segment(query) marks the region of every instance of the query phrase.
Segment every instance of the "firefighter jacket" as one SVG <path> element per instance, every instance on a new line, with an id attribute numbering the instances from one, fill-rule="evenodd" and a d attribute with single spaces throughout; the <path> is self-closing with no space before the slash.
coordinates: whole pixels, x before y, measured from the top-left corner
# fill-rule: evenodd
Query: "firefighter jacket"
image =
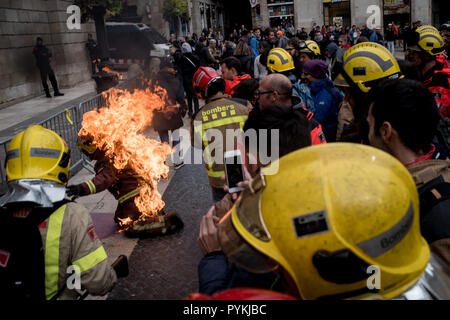
<path id="1" fill-rule="evenodd" d="M 123 170 L 119 172 L 114 166 L 108 158 L 104 156 L 104 153 L 97 149 L 94 154 L 94 160 L 97 160 L 94 169 L 96 174 L 94 178 L 81 184 L 83 190 L 81 196 L 98 193 L 108 189 L 119 202 L 119 207 L 131 200 L 140 193 L 139 182 L 139 177 L 130 170 Z"/>
<path id="2" fill-rule="evenodd" d="M 45 292 L 47 300 L 52 299 L 60 293 L 58 299 L 75 299 L 78 295 L 75 289 L 68 287 L 67 282 L 76 283 L 68 280 L 74 272 L 68 268 L 72 265 L 79 268 L 81 289 L 86 289 L 88 293 L 95 295 L 104 295 L 112 289 L 117 281 L 116 273 L 109 263 L 103 246 L 97 235 L 88 210 L 84 206 L 71 202 L 60 207 L 39 225 L 44 250 L 45 268 Z"/>
<path id="3" fill-rule="evenodd" d="M 436 101 L 439 111 L 444 118 L 450 118 L 450 69 L 447 64 L 437 62 L 435 67 L 432 68 L 425 73 L 423 78 L 426 79 L 423 83 L 433 95 Z"/>
<path id="4" fill-rule="evenodd" d="M 420 216 L 421 222 L 421 233 L 430 245 L 431 250 L 437 255 L 450 267 L 450 194 L 449 185 L 445 186 L 442 182 L 450 183 L 450 160 L 443 160 L 432 159 L 423 161 L 406 166 L 412 176 L 419 190 L 421 206 Z"/>
<path id="5" fill-rule="evenodd" d="M 226 95 L 218 95 L 208 101 L 196 115 L 191 123 L 191 144 L 196 148 L 204 150 L 204 157 L 210 185 L 214 188 L 222 188 L 226 183 L 220 178 L 225 175 L 223 160 L 223 156 L 226 151 L 236 150 L 239 147 L 236 134 L 232 137 L 227 135 L 227 130 L 231 130 L 234 132 L 242 130 L 247 119 L 249 110 L 248 108 L 232 100 L 228 99 Z M 214 133 L 221 132 L 222 141 L 217 142 Z M 236 139 L 233 143 L 226 140 L 230 138 Z M 214 159 L 221 158 L 219 161 L 213 161 Z"/>

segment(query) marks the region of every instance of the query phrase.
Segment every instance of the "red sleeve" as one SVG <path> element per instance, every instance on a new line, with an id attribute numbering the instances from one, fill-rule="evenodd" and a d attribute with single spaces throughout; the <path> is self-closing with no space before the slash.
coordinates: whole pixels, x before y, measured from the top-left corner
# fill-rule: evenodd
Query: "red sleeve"
<path id="1" fill-rule="evenodd" d="M 445 88 L 440 86 L 435 86 L 437 87 L 429 87 L 428 89 L 430 90 L 434 97 L 440 113 L 446 118 L 450 117 L 450 89 Z"/>

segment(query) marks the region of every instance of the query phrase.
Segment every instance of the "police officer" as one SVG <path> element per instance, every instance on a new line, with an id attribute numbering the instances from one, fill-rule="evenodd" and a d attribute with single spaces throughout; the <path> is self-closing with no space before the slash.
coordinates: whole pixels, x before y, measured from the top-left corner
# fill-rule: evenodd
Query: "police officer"
<path id="1" fill-rule="evenodd" d="M 88 50 L 89 55 L 91 62 L 92 74 L 95 74 L 96 72 L 96 68 L 98 55 L 97 48 L 97 43 L 93 38 L 91 33 L 88 34 L 88 39 L 86 43 L 86 47 Z"/>
<path id="2" fill-rule="evenodd" d="M 42 82 L 47 98 L 51 98 L 47 82 L 47 75 L 54 90 L 54 96 L 63 96 L 64 94 L 59 91 L 57 82 L 53 71 L 50 65 L 50 59 L 52 55 L 51 51 L 45 46 L 43 45 L 43 41 L 41 37 L 38 37 L 37 40 L 36 45 L 33 50 L 33 55 L 35 56 L 37 67 L 39 68 Z"/>

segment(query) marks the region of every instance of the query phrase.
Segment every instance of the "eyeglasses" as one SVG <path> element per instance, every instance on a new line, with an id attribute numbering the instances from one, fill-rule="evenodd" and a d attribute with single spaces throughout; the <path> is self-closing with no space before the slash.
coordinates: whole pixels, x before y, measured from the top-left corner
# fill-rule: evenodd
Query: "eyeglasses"
<path id="1" fill-rule="evenodd" d="M 288 48 L 286 46 L 285 50 L 288 51 L 290 51 L 296 49 L 294 47 Z"/>
<path id="2" fill-rule="evenodd" d="M 259 98 L 261 95 L 274 93 L 275 91 L 276 90 L 272 90 L 268 91 L 255 91 L 254 96 L 256 97 L 254 98 Z"/>

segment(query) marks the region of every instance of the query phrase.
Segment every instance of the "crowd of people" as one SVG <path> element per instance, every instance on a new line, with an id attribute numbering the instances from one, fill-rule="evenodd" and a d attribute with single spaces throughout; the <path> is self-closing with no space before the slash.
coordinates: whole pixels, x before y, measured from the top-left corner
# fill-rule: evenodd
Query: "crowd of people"
<path id="1" fill-rule="evenodd" d="M 210 179 L 214 204 L 201 220 L 198 241 L 204 255 L 198 268 L 200 294 L 191 298 L 219 297 L 229 289 L 231 297 L 237 288 L 256 288 L 280 292 L 300 299 L 339 298 L 375 299 L 382 298 L 417 299 L 444 298 L 450 284 L 441 278 L 447 290 L 439 291 L 423 271 L 427 268 L 444 270 L 450 266 L 450 197 L 449 122 L 450 72 L 448 58 L 448 23 L 439 31 L 434 27 L 417 25 L 408 37 L 406 59 L 399 62 L 391 51 L 393 44 L 385 44 L 379 28 L 367 36 L 338 34 L 323 34 L 319 26 L 312 40 L 305 35 L 286 37 L 282 31 L 264 30 L 262 39 L 257 39 L 258 54 L 254 60 L 262 66 L 247 69 L 240 55 L 228 56 L 220 61 L 220 70 L 212 65 L 200 66 L 193 78 L 194 91 L 206 102 L 192 122 L 193 145 L 206 151 L 209 147 L 208 128 L 221 130 L 241 128 L 245 134 L 252 130 L 279 130 L 279 158 L 264 164 L 257 150 L 271 145 L 270 136 L 257 138 L 256 151 L 252 152 L 247 140 L 223 144 L 223 148 L 245 149 L 245 178 L 238 185 L 244 191 L 230 194 L 226 182 L 224 164 L 206 160 L 206 171 Z M 367 284 L 367 267 L 377 265 L 386 281 L 374 291 Z M 247 46 L 261 30 L 242 31 L 236 49 Z M 237 109 L 233 116 L 224 113 L 211 118 L 207 116 L 231 104 Z M 279 169 L 276 174 L 269 174 L 273 165 Z M 269 298 L 272 294 L 266 291 L 258 294 Z M 342 31 L 331 28 L 331 33 Z"/>
<path id="2" fill-rule="evenodd" d="M 408 39 L 406 61 L 399 61 L 382 43 L 380 29 L 367 36 L 342 32 L 342 28 L 331 28 L 326 32 L 316 25 L 308 35 L 303 28 L 293 36 L 292 30 L 257 29 L 250 32 L 243 27 L 223 42 L 205 31 L 200 38 L 174 40 L 170 58 L 161 59 L 161 72 L 154 78 L 161 83 L 167 76 L 168 105 L 180 105 L 174 124 L 159 129 L 161 141 L 168 141 L 167 132 L 179 128 L 187 108 L 191 121 L 191 144 L 205 152 L 205 166 L 211 188 L 213 204 L 200 221 L 198 243 L 204 255 L 198 266 L 199 294 L 190 295 L 189 299 L 216 299 L 229 289 L 228 298 L 296 299 L 449 299 L 450 235 L 450 66 L 446 54 L 449 48 L 449 25 L 445 24 L 438 30 L 431 26 L 417 26 Z M 43 262 L 35 269 L 42 274 L 37 277 L 19 270 L 20 259 L 13 260 L 6 272 L 1 269 L 7 288 L 14 294 L 39 295 L 51 299 L 67 293 L 63 268 L 72 263 L 80 267 L 82 287 L 94 294 L 103 294 L 113 287 L 126 268 L 126 258 L 112 266 L 106 265 L 106 254 L 92 227 L 92 221 L 84 208 L 65 199 L 66 192 L 47 192 L 67 188 L 70 154 L 64 141 L 51 131 L 37 126 L 18 134 L 9 145 L 6 167 L 11 193 L 0 200 L 6 223 L 24 225 L 20 233 L 13 235 L 6 226 L 1 243 L 11 243 L 9 236 L 18 241 L 0 253 L 16 250 L 31 239 L 45 251 L 21 250 L 27 258 L 32 253 Z M 231 192 L 226 182 L 225 165 L 210 153 L 212 148 L 216 154 L 241 149 L 245 165 L 239 192 Z M 256 145 L 252 147 L 238 135 L 228 135 L 228 130 L 257 131 L 278 129 L 277 158 L 262 159 L 261 148 L 274 146 L 271 135 L 256 135 Z M 89 195 L 96 186 L 92 180 L 68 189 L 68 194 Z M 158 221 L 179 230 L 183 222 L 177 217 L 162 217 Z M 371 268 L 380 273 L 380 281 L 368 284 Z M 92 158 L 96 152 L 84 141 L 80 146 Z M 58 269 L 58 253 L 68 251 L 73 254 L 61 261 Z M 224 139 L 218 144 L 211 130 L 222 133 Z M 180 93 L 184 90 L 188 103 L 180 102 Z M 121 206 L 116 213 L 118 218 L 126 216 Z M 40 155 L 42 163 L 28 161 Z M 137 186 L 130 183 L 126 195 Z M 156 220 L 156 232 L 164 234 Z M 74 223 L 75 212 L 82 222 Z M 120 179 L 119 172 L 110 175 Z M 110 188 L 103 182 L 101 189 Z"/>

